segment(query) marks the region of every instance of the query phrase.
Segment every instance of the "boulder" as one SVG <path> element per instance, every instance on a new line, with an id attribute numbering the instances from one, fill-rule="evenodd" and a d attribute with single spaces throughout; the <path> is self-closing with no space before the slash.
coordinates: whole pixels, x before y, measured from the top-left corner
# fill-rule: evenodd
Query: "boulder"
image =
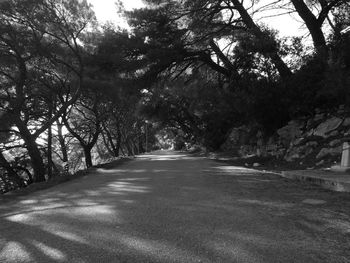
<path id="1" fill-rule="evenodd" d="M 317 161 L 316 166 L 320 166 L 324 164 L 325 162 L 325 160 L 322 160 L 318 162 Z"/>
<path id="2" fill-rule="evenodd" d="M 322 148 L 318 154 L 317 153 L 316 159 L 322 159 L 328 155 L 333 156 L 340 155 L 342 151 L 342 146 L 337 146 L 339 147 L 331 148 Z"/>
<path id="3" fill-rule="evenodd" d="M 320 114 L 316 114 L 314 117 L 313 121 L 317 121 L 322 120 L 325 116 L 325 114 L 323 113 L 318 113 Z"/>
<path id="4" fill-rule="evenodd" d="M 310 147 L 314 148 L 318 146 L 318 142 L 314 141 L 310 141 L 306 143 L 307 148 L 308 147 Z"/>
<path id="5" fill-rule="evenodd" d="M 292 162 L 296 160 L 301 158 L 299 154 L 297 153 L 293 153 L 295 154 L 287 154 L 284 159 L 286 160 L 284 161 L 291 162 Z"/>
<path id="6" fill-rule="evenodd" d="M 350 126 L 350 117 L 346 118 L 345 118 L 342 124 L 342 125 L 348 127 L 346 126 Z"/>
<path id="7" fill-rule="evenodd" d="M 287 123 L 289 124 L 279 129 L 277 132 L 280 137 L 283 144 L 285 145 L 289 145 L 292 140 L 296 138 L 301 136 L 302 132 L 302 128 L 304 127 L 304 122 L 302 121 L 298 121 L 294 120 Z"/>
<path id="8" fill-rule="evenodd" d="M 335 130 L 342 124 L 343 120 L 339 118 L 335 117 L 328 119 L 324 122 L 323 122 L 319 125 L 317 127 L 314 131 L 313 135 L 318 136 L 325 138 L 329 137 L 328 136 L 327 134 L 330 132 Z"/>
<path id="9" fill-rule="evenodd" d="M 293 141 L 292 140 L 292 145 L 296 146 L 302 144 L 305 139 L 303 137 L 299 137 L 301 138 L 298 138 Z"/>
<path id="10" fill-rule="evenodd" d="M 343 114 L 345 111 L 345 105 L 340 105 L 337 112 L 339 114 Z"/>
<path id="11" fill-rule="evenodd" d="M 329 143 L 329 146 L 333 147 L 337 146 L 341 144 L 341 140 L 337 139 L 333 140 Z"/>
<path id="12" fill-rule="evenodd" d="M 296 160 L 297 159 L 303 158 L 305 155 L 306 146 L 301 146 L 299 147 L 291 147 L 287 152 L 284 158 L 287 162 L 291 162 Z"/>
<path id="13" fill-rule="evenodd" d="M 337 130 L 335 130 L 329 133 L 329 137 L 334 137 L 339 135 L 339 131 Z"/>

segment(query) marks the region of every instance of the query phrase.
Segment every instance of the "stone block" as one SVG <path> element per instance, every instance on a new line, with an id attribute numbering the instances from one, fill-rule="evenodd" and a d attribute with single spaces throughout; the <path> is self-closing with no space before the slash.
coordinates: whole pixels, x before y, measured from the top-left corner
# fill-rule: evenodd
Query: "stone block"
<path id="1" fill-rule="evenodd" d="M 285 126 L 281 128 L 277 131 L 277 133 L 280 137 L 284 144 L 287 145 L 294 139 L 301 136 L 302 132 L 302 128 L 304 127 L 304 122 L 302 121 L 290 121 L 287 126 Z"/>
<path id="2" fill-rule="evenodd" d="M 339 147 L 331 148 L 322 148 L 318 154 L 317 153 L 316 159 L 322 159 L 328 155 L 334 156 L 339 155 L 340 155 L 342 151 L 342 147 L 340 145 Z"/>
<path id="3" fill-rule="evenodd" d="M 334 147 L 340 145 L 341 144 L 341 140 L 337 139 L 333 140 L 329 143 L 330 148 L 331 147 Z"/>
<path id="4" fill-rule="evenodd" d="M 325 114 L 324 113 L 320 113 L 315 115 L 313 120 L 316 121 L 323 120 L 321 119 L 325 118 Z"/>
<path id="5" fill-rule="evenodd" d="M 313 134 L 313 135 L 322 137 L 326 138 L 330 135 L 326 135 L 330 132 L 335 130 L 342 124 L 343 120 L 339 118 L 335 117 L 333 117 L 318 125 Z"/>
<path id="6" fill-rule="evenodd" d="M 342 124 L 342 125 L 346 127 L 350 126 L 350 117 L 346 118 L 345 118 Z"/>

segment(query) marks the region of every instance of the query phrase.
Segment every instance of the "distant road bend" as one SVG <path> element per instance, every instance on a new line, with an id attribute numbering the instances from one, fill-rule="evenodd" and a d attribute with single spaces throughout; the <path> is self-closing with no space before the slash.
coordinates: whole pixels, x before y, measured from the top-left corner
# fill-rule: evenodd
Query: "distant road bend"
<path id="1" fill-rule="evenodd" d="M 161 151 L 141 156 L 134 160 L 119 166 L 110 165 L 104 168 L 97 168 L 84 177 L 41 191 L 14 200 L 0 205 L 0 263 L 13 262 L 71 262 L 75 263 L 98 262 L 262 262 L 270 263 L 275 262 L 350 262 L 350 198 L 348 194 L 334 193 L 282 179 L 275 175 L 262 173 L 217 162 L 204 158 L 171 151 Z"/>

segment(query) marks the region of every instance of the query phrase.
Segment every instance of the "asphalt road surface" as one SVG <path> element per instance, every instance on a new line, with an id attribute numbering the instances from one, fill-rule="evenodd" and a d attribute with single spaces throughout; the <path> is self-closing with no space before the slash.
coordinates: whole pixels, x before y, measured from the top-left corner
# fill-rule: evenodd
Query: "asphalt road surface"
<path id="1" fill-rule="evenodd" d="M 89 175 L 51 188 L 20 197 L 12 201 L 0 204 L 0 262 L 78 262 L 185 262 L 284 262 L 350 262 L 350 194 L 332 192 L 280 178 L 275 175 L 262 173 L 217 162 L 203 158 L 174 152 L 158 152 L 149 155 L 145 155 L 119 166 L 111 165 L 91 171 Z"/>

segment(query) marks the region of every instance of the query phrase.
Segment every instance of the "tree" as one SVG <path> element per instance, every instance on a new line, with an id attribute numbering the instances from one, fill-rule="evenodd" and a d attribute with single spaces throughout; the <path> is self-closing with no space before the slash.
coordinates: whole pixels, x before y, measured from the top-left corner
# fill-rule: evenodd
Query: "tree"
<path id="1" fill-rule="evenodd" d="M 35 181 L 45 181 L 45 167 L 41 153 L 36 143 L 36 139 L 56 121 L 66 109 L 70 105 L 78 98 L 83 78 L 83 59 L 82 48 L 79 42 L 82 38 L 83 32 L 93 20 L 93 13 L 85 1 L 53 1 L 47 0 L 37 1 L 28 0 L 24 1 L 8 1 L 2 2 L 0 7 L 1 13 L 1 55 L 6 58 L 1 73 L 6 84 L 8 105 L 6 114 L 12 117 L 26 145 L 28 154 L 31 158 Z M 74 91 L 58 111 L 39 127 L 37 121 L 41 117 L 36 115 L 36 120 L 30 120 L 31 114 L 27 112 L 28 104 L 27 98 L 32 98 L 35 102 L 41 91 L 36 91 L 38 87 L 44 87 L 39 81 L 45 75 L 58 76 L 69 73 L 72 85 L 75 78 L 76 85 Z M 35 131 L 31 131 L 28 127 L 30 121 L 36 122 Z M 41 71 L 41 77 L 36 78 L 37 74 L 31 73 Z M 46 68 L 40 68 L 41 64 Z"/>
<path id="2" fill-rule="evenodd" d="M 101 123 L 104 117 L 103 107 L 101 107 L 102 102 L 99 94 L 90 90 L 84 90 L 83 95 L 69 110 L 63 117 L 64 124 L 68 130 L 79 142 L 84 151 L 86 166 L 89 167 L 93 166 L 92 161 L 91 150 L 95 145 L 101 132 Z"/>

